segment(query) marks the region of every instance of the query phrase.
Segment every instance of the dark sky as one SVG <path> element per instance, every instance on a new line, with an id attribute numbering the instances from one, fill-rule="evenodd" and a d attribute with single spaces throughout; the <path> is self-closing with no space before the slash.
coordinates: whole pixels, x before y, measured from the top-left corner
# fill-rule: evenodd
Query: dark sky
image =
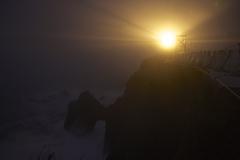
<path id="1" fill-rule="evenodd" d="M 205 34 L 217 34 L 223 30 L 227 30 L 228 33 L 235 34 L 239 25 L 238 16 L 239 18 L 239 6 L 240 2 L 236 0 L 202 0 L 198 1 L 192 0 L 170 0 L 166 1 L 156 0 L 150 0 L 146 1 L 142 0 L 131 1 L 123 0 L 52 0 L 24 0 L 22 1 L 12 0 L 1 1 L 1 34 L 9 36 L 29 36 L 49 38 L 89 39 L 93 38 L 118 39 L 137 39 L 142 36 L 146 36 L 152 32 L 156 31 L 164 26 L 172 25 L 182 32 L 187 32 L 190 30 L 194 30 L 193 34 L 202 34 L 203 30 Z M 201 26 L 200 30 L 197 26 Z"/>
<path id="2" fill-rule="evenodd" d="M 98 88 L 115 88 L 122 87 L 127 78 L 136 68 L 143 58 L 154 54 L 159 51 L 153 43 L 151 38 L 154 33 L 165 27 L 171 27 L 176 29 L 181 33 L 188 33 L 189 36 L 198 39 L 237 39 L 240 35 L 240 13 L 239 9 L 240 3 L 238 0 L 170 0 L 166 1 L 156 0 L 87 0 L 2 0 L 0 3 L 0 21 L 1 19 L 0 32 L 1 72 L 2 76 L 0 85 L 2 92 L 10 92 L 13 90 L 22 94 L 38 90 L 44 89 L 64 87 L 77 88 L 85 87 Z"/>

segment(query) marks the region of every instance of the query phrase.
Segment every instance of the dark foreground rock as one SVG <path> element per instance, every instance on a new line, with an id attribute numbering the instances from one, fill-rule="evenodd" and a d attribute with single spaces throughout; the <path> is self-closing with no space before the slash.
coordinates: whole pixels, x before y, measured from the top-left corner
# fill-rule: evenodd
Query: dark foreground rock
<path id="1" fill-rule="evenodd" d="M 95 126 L 96 121 L 102 119 L 103 111 L 104 113 L 104 108 L 95 98 L 89 91 L 85 91 L 79 96 L 78 100 L 74 101 L 69 104 L 67 113 L 64 124 L 64 128 L 67 130 L 80 129 L 78 128 L 83 129 L 83 128 L 89 131 Z"/>
<path id="2" fill-rule="evenodd" d="M 126 86 L 125 93 L 108 109 L 108 113 L 106 119 L 106 142 L 109 146 L 109 153 L 108 160 L 147 160 L 151 159 L 168 160 L 200 160 L 207 159 L 211 160 L 228 159 L 240 159 L 240 104 L 239 99 L 232 94 L 225 88 L 203 72 L 195 68 L 178 64 L 161 62 L 160 60 L 152 59 L 144 62 L 138 71 L 131 76 Z"/>
<path id="3" fill-rule="evenodd" d="M 207 74 L 196 68 L 179 64 L 176 62 L 164 62 L 156 58 L 145 61 L 137 72 L 133 74 L 127 82 L 125 91 L 123 95 L 117 99 L 115 103 L 106 109 L 93 97 L 90 93 L 86 92 L 81 95 L 78 100 L 70 104 L 68 114 L 65 123 L 65 128 L 80 127 L 92 128 L 97 120 L 101 119 L 106 121 L 106 141 L 105 145 L 108 151 L 107 160 L 148 160 L 152 159 L 167 160 L 240 160 L 240 100 L 226 88 L 216 81 L 210 78 Z"/>

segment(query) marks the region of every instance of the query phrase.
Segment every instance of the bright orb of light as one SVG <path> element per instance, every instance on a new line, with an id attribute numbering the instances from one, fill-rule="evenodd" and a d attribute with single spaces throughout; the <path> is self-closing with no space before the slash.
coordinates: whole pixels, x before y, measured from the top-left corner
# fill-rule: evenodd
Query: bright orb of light
<path id="1" fill-rule="evenodd" d="M 175 47 L 177 39 L 177 36 L 175 32 L 173 31 L 163 31 L 165 32 L 158 33 L 156 37 L 157 41 L 159 42 L 161 46 L 167 49 L 170 49 Z"/>

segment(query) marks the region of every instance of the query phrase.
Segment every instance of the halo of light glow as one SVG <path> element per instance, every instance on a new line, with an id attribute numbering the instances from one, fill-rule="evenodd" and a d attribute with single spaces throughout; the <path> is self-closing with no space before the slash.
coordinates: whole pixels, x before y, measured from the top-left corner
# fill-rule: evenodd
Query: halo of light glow
<path id="1" fill-rule="evenodd" d="M 173 31 L 168 30 L 166 31 L 161 32 L 156 35 L 156 39 L 161 46 L 166 49 L 171 49 L 175 47 L 176 45 L 177 40 L 177 36 L 175 32 Z"/>

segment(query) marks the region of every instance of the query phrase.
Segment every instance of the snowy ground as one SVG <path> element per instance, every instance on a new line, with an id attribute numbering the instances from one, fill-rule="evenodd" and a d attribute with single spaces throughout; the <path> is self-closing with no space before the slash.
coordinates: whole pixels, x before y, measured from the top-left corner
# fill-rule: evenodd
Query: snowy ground
<path id="1" fill-rule="evenodd" d="M 213 78 L 219 81 L 232 90 L 235 94 L 239 96 L 240 99 L 240 75 L 236 75 L 229 73 L 222 72 L 218 72 L 211 70 L 209 72 L 212 77 Z"/>
<path id="2" fill-rule="evenodd" d="M 46 93 L 29 97 L 24 102 L 25 107 L 24 112 L 29 112 L 22 114 L 16 119 L 7 121 L 1 124 L 0 129 L 0 160 L 14 160 L 18 159 L 31 160 L 47 160 L 51 157 L 58 160 L 102 160 L 104 156 L 103 154 L 104 136 L 105 131 L 104 122 L 98 122 L 93 132 L 86 135 L 74 135 L 64 130 L 63 127 L 65 114 L 67 109 L 67 105 L 71 100 L 76 98 L 79 92 L 72 93 L 66 91 Z M 95 96 L 100 100 L 106 104 L 110 103 L 121 93 L 105 92 L 95 91 Z"/>

